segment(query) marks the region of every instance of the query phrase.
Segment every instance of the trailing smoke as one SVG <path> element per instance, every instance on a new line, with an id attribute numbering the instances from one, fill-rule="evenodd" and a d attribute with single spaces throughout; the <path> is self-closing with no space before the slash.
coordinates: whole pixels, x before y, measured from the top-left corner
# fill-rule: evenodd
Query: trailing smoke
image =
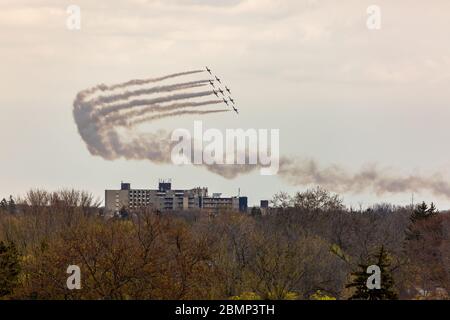
<path id="1" fill-rule="evenodd" d="M 347 192 L 358 193 L 366 191 L 372 191 L 379 195 L 387 193 L 398 193 L 427 191 L 436 196 L 450 198 L 450 184 L 442 178 L 442 174 L 436 173 L 426 177 L 417 175 L 401 175 L 393 173 L 391 170 L 380 168 L 376 165 L 369 165 L 354 173 L 351 173 L 339 166 L 321 167 L 315 160 L 293 159 L 282 158 L 280 161 L 280 167 L 279 174 L 287 181 L 293 185 L 308 185 L 312 184 L 319 185 L 336 192 Z"/>
<path id="2" fill-rule="evenodd" d="M 199 115 L 229 111 L 224 109 L 212 110 L 189 110 L 189 107 L 197 107 L 218 104 L 222 100 L 198 100 L 214 93 L 211 91 L 187 92 L 183 91 L 200 87 L 209 81 L 208 79 L 128 90 L 132 86 L 153 84 L 170 79 L 174 79 L 203 72 L 202 70 L 177 73 L 158 78 L 148 79 L 139 79 L 113 85 L 101 84 L 79 92 L 75 98 L 73 113 L 80 135 L 85 142 L 90 153 L 111 160 L 117 159 L 122 157 L 126 159 L 147 159 L 157 163 L 170 163 L 170 157 L 172 145 L 170 134 L 164 131 L 159 131 L 155 133 L 137 134 L 132 130 L 134 125 L 144 122 L 149 122 L 167 117 L 172 117 L 190 114 Z M 126 142 L 121 138 L 116 129 L 120 126 L 126 126 L 129 130 Z M 152 95 L 152 98 L 128 100 L 143 95 Z M 167 95 L 168 92 L 180 91 L 179 93 Z M 99 92 L 100 96 L 92 97 Z M 186 109 L 181 112 L 176 109 Z M 123 89 L 118 93 L 114 91 Z"/>
<path id="3" fill-rule="evenodd" d="M 399 193 L 427 191 L 436 196 L 450 198 L 450 185 L 442 176 L 442 174 L 435 173 L 427 177 L 416 175 L 401 175 L 393 173 L 387 169 L 380 168 L 376 165 L 370 165 L 366 166 L 354 173 L 349 172 L 342 167 L 335 165 L 321 167 L 315 160 L 309 159 L 302 159 L 294 157 L 289 158 L 283 157 L 280 160 L 278 176 L 293 186 L 318 185 L 335 192 L 346 193 L 346 192 L 357 193 L 368 191 L 374 192 L 378 195 L 389 193 Z M 232 179 L 242 174 L 246 174 L 250 172 L 262 168 L 258 165 L 216 165 L 207 169 L 226 178 Z"/>
<path id="4" fill-rule="evenodd" d="M 128 99 L 131 97 L 156 93 L 169 92 L 184 89 L 200 87 L 204 86 L 209 82 L 205 81 L 191 81 L 191 82 L 162 86 L 155 87 L 122 92 L 123 93 L 112 95 L 103 95 L 87 101 L 90 104 L 103 104 L 110 103 L 121 100 Z"/>
<path id="5" fill-rule="evenodd" d="M 170 164 L 172 147 L 176 144 L 171 139 L 171 133 L 161 130 L 151 133 L 137 133 L 133 130 L 135 126 L 166 118 L 188 115 L 204 115 L 229 111 L 225 109 L 213 109 L 199 110 L 200 107 L 208 107 L 222 102 L 222 100 L 201 100 L 211 95 L 213 91 L 191 91 L 205 86 L 210 80 L 206 79 L 154 86 L 157 82 L 174 79 L 204 72 L 201 70 L 177 73 L 154 79 L 139 79 L 109 86 L 101 84 L 78 93 L 74 102 L 73 114 L 80 134 L 91 154 L 110 160 L 121 158 L 137 160 L 146 159 L 159 164 Z M 357 193 L 371 190 L 377 194 L 427 191 L 435 195 L 450 198 L 450 184 L 443 179 L 442 174 L 434 174 L 427 177 L 416 175 L 400 175 L 374 165 L 364 167 L 360 170 L 352 173 L 339 166 L 322 167 L 314 160 L 281 157 L 278 175 L 289 183 L 296 186 L 319 185 L 337 192 L 348 192 Z M 257 165 L 201 165 L 205 168 L 228 179 L 232 179 L 242 174 L 246 174 L 261 167 Z M 125 135 L 119 135 L 118 128 L 128 130 Z M 141 86 L 152 85 L 148 87 L 131 89 L 132 86 Z M 147 98 L 135 99 L 145 95 L 151 95 Z"/>
<path id="6" fill-rule="evenodd" d="M 164 96 L 151 99 L 137 99 L 118 104 L 107 106 L 97 111 L 97 116 L 104 116 L 108 114 L 120 111 L 125 109 L 129 110 L 133 108 L 144 106 L 149 106 L 162 103 L 188 99 L 208 96 L 214 94 L 210 91 L 202 91 L 204 92 L 187 93 Z"/>
<path id="7" fill-rule="evenodd" d="M 93 94 L 99 91 L 105 92 L 106 91 L 111 91 L 124 88 L 135 85 L 141 85 L 158 82 L 186 75 L 188 75 L 205 72 L 202 70 L 195 70 L 186 72 L 176 73 L 158 78 L 140 79 L 136 79 L 121 83 L 109 86 L 104 84 L 100 84 L 96 86 L 89 89 L 83 91 L 84 94 L 89 95 Z"/>
<path id="8" fill-rule="evenodd" d="M 216 104 L 223 103 L 219 100 L 206 100 L 208 101 L 200 102 L 176 103 L 164 106 L 158 105 L 153 105 L 144 107 L 138 110 L 127 111 L 125 115 L 126 118 L 138 117 L 144 115 L 148 113 L 161 112 L 162 110 L 165 112 L 180 109 L 192 107 L 197 107 Z M 124 123 L 119 121 L 123 119 L 123 115 L 108 115 L 107 119 L 110 124 L 115 122 L 119 125 Z"/>
<path id="9" fill-rule="evenodd" d="M 187 111 L 177 111 L 169 113 L 159 114 L 153 116 L 149 116 L 134 120 L 128 123 L 128 126 L 133 126 L 141 123 L 148 122 L 165 118 L 178 116 L 190 114 L 188 115 L 201 115 L 217 113 L 228 112 L 230 111 L 226 109 L 219 109 L 217 110 L 211 110 L 195 111 L 191 110 Z"/>

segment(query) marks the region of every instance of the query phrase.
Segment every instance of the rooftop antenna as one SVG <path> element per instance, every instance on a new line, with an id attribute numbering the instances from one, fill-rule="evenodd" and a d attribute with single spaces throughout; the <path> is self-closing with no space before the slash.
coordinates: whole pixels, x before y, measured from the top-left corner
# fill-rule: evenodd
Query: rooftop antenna
<path id="1" fill-rule="evenodd" d="M 240 188 L 238 188 L 238 197 L 240 197 Z"/>

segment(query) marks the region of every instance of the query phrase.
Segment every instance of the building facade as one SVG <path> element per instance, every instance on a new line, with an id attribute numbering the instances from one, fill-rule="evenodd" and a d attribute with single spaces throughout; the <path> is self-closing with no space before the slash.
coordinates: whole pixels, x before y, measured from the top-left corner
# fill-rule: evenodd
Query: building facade
<path id="1" fill-rule="evenodd" d="M 209 197 L 207 188 L 197 188 L 184 190 L 182 189 L 173 190 L 170 181 L 160 181 L 158 185 L 158 189 L 132 189 L 130 183 L 121 183 L 121 190 L 105 190 L 105 208 L 107 212 L 117 213 L 123 209 L 131 211 L 146 208 L 150 208 L 162 211 L 181 210 L 200 209 L 213 213 L 217 213 L 222 210 L 227 210 L 247 212 L 247 197 L 230 197 L 226 198 L 216 193 Z"/>

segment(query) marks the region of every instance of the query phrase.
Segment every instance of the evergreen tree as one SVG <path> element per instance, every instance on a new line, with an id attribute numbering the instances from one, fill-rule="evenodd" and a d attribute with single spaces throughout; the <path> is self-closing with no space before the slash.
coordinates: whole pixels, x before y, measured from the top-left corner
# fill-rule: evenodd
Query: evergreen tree
<path id="1" fill-rule="evenodd" d="M 348 288 L 354 288 L 356 292 L 348 299 L 353 300 L 392 300 L 399 299 L 395 291 L 395 286 L 390 267 L 390 259 L 388 254 L 383 245 L 376 254 L 370 256 L 367 262 L 358 265 L 359 270 L 351 274 L 353 278 L 351 282 L 345 286 Z M 380 268 L 381 276 L 381 289 L 369 289 L 367 285 L 367 281 L 370 275 L 367 270 L 370 265 L 376 265 Z"/>
<path id="2" fill-rule="evenodd" d="M 128 219 L 129 217 L 129 213 L 126 207 L 124 206 L 123 205 L 119 212 L 119 214 L 120 218 L 124 219 Z"/>
<path id="3" fill-rule="evenodd" d="M 5 244 L 4 242 L 0 242 L 0 297 L 2 297 L 11 294 L 18 283 L 18 279 L 20 271 L 19 253 L 14 243 Z"/>
<path id="4" fill-rule="evenodd" d="M 9 210 L 8 209 L 8 203 L 4 197 L 0 202 L 0 210 L 5 211 Z"/>
<path id="5" fill-rule="evenodd" d="M 251 210 L 251 215 L 254 216 L 261 216 L 261 209 L 256 207 L 253 207 Z"/>
<path id="6" fill-rule="evenodd" d="M 15 213 L 16 211 L 16 205 L 14 200 L 12 196 L 10 194 L 10 199 L 8 203 L 8 211 L 11 213 Z"/>
<path id="7" fill-rule="evenodd" d="M 435 216 L 438 212 L 433 202 L 430 204 L 430 208 L 425 202 L 423 202 L 417 206 L 412 213 L 410 217 L 411 223 L 408 227 L 406 231 L 406 240 L 417 240 L 421 237 L 420 232 L 416 226 L 416 223 L 421 221 L 425 221 L 425 220 Z"/>
<path id="8" fill-rule="evenodd" d="M 431 202 L 430 207 L 428 210 L 428 215 L 431 215 L 432 216 L 436 214 L 437 212 L 437 210 L 433 202 Z"/>
<path id="9" fill-rule="evenodd" d="M 421 204 L 417 206 L 411 215 L 411 221 L 414 223 L 418 221 L 426 219 L 436 215 L 437 213 L 436 207 L 435 207 L 434 203 L 431 203 L 430 207 L 424 202 L 421 203 Z"/>

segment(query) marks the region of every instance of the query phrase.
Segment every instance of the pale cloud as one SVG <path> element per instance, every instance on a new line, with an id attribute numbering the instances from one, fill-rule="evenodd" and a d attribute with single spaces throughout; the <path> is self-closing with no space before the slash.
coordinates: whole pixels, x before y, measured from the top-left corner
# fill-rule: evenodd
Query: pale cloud
<path id="1" fill-rule="evenodd" d="M 23 6 L 11 7 L 7 7 L 3 8 L 0 12 L 0 28 L 19 27 L 29 27 L 31 32 L 34 29 L 40 29 L 53 21 L 57 19 L 63 19 L 65 14 L 65 7 L 37 7 L 29 6 L 21 5 Z M 4 30 L 3 32 L 8 31 Z"/>
<path id="2" fill-rule="evenodd" d="M 363 82 L 388 83 L 411 83 L 423 81 L 433 82 L 448 81 L 450 48 L 445 31 L 450 29 L 450 23 L 445 13 L 450 7 L 448 2 L 438 1 L 442 7 L 430 6 L 416 2 L 400 1 L 394 4 L 390 1 L 382 0 L 378 1 L 383 13 L 382 31 L 371 32 L 365 27 L 366 11 L 369 1 L 350 0 L 339 2 L 327 0 L 320 1 L 268 0 L 224 1 L 177 0 L 169 1 L 97 1 L 93 2 L 77 1 L 82 9 L 82 30 L 75 43 L 80 50 L 91 54 L 92 63 L 107 63 L 102 53 L 93 49 L 99 46 L 112 51 L 111 58 L 121 61 L 132 53 L 138 58 L 148 55 L 161 55 L 174 59 L 182 53 L 185 60 L 195 60 L 194 56 L 199 52 L 208 60 L 208 56 L 222 60 L 221 65 L 228 62 L 220 56 L 225 55 L 231 61 L 246 60 L 243 69 L 258 74 L 264 61 L 271 61 L 264 64 L 265 72 L 292 80 L 304 81 L 310 79 L 341 83 Z M 9 59 L 24 51 L 29 59 L 47 57 L 62 60 L 73 59 L 72 48 L 67 41 L 71 36 L 65 28 L 66 8 L 60 1 L 33 1 L 20 1 L 14 2 L 8 0 L 0 14 L 0 38 L 7 48 L 0 56 Z M 88 60 L 82 53 L 76 59 Z"/>

